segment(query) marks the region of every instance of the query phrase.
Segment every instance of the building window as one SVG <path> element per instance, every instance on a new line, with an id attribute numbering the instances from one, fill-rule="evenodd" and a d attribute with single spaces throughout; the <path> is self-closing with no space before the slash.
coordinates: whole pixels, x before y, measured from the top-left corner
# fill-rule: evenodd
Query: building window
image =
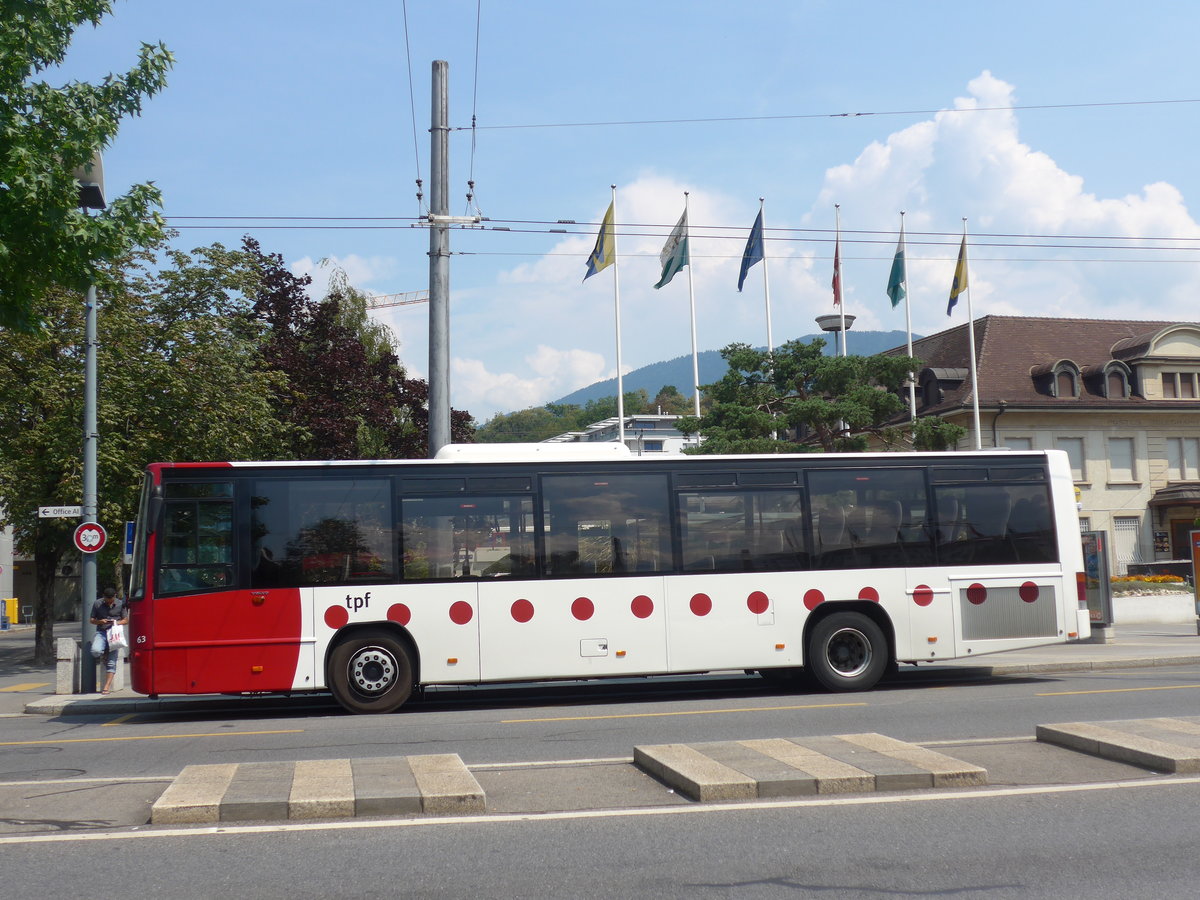
<path id="1" fill-rule="evenodd" d="M 1055 376 L 1055 396 L 1059 398 L 1074 398 L 1077 396 L 1075 375 L 1071 370 L 1062 369 L 1057 372 Z"/>
<path id="2" fill-rule="evenodd" d="M 1141 563 L 1141 557 L 1139 535 L 1139 519 L 1135 517 L 1114 517 L 1114 530 L 1113 541 L 1116 575 L 1127 575 L 1129 563 Z"/>
<path id="3" fill-rule="evenodd" d="M 1124 373 L 1119 370 L 1110 370 L 1107 375 L 1106 382 L 1107 395 L 1109 399 L 1120 399 L 1128 397 L 1128 383 Z"/>
<path id="4" fill-rule="evenodd" d="M 1196 384 L 1196 372 L 1163 372 L 1162 377 L 1163 399 L 1196 399 L 1197 395 Z"/>
<path id="5" fill-rule="evenodd" d="M 1003 446 L 1013 450 L 1033 450 L 1032 438 L 1028 437 L 1005 437 Z"/>
<path id="6" fill-rule="evenodd" d="M 1080 529 L 1081 533 L 1086 532 L 1091 530 L 1091 522 L 1090 517 L 1082 517 L 1082 515 L 1079 519 Z"/>
<path id="7" fill-rule="evenodd" d="M 1109 482 L 1127 483 L 1136 481 L 1136 471 L 1134 453 L 1134 440 L 1130 438 L 1117 438 L 1108 438 L 1109 476 Z"/>
<path id="8" fill-rule="evenodd" d="M 1085 469 L 1084 442 L 1082 438 L 1069 437 L 1061 437 L 1056 440 L 1056 446 L 1067 453 L 1070 463 L 1072 477 L 1075 482 L 1085 482 Z"/>
<path id="9" fill-rule="evenodd" d="M 1179 481 L 1200 480 L 1200 439 L 1194 438 L 1168 438 L 1165 442 L 1168 472 L 1168 480 Z"/>

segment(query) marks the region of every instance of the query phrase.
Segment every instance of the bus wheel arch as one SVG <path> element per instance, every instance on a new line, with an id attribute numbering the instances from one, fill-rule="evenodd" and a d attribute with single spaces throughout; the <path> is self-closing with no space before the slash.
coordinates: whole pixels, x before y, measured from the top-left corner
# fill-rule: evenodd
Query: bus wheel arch
<path id="1" fill-rule="evenodd" d="M 403 628 L 388 624 L 372 624 L 342 628 L 331 642 L 326 655 L 326 681 L 337 702 L 352 713 L 388 713 L 396 711 L 409 699 L 419 678 L 419 660 L 414 642 Z"/>
<path id="2" fill-rule="evenodd" d="M 886 673 L 895 667 L 895 648 L 894 628 L 889 617 L 876 603 L 838 603 L 821 604 L 806 622 L 804 637 L 804 669 L 825 689 L 837 692 L 861 691 L 873 688 Z"/>

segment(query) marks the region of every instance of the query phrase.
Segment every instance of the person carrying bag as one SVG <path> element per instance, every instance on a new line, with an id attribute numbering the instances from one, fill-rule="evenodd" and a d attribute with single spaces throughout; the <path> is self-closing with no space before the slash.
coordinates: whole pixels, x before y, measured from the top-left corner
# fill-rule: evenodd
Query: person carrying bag
<path id="1" fill-rule="evenodd" d="M 128 621 L 128 612 L 125 600 L 117 598 L 116 587 L 108 586 L 93 605 L 90 621 L 97 629 L 91 648 L 91 654 L 97 661 L 104 659 L 107 676 L 101 694 L 109 694 L 114 680 L 121 649 L 128 646 L 124 628 Z"/>

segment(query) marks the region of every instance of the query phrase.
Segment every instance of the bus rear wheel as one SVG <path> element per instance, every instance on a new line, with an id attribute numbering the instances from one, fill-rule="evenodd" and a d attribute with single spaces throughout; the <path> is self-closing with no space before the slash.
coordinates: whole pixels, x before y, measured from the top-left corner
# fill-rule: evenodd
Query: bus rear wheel
<path id="1" fill-rule="evenodd" d="M 828 690 L 838 692 L 869 690 L 877 684 L 887 669 L 890 655 L 888 642 L 880 626 L 867 616 L 856 612 L 840 612 L 829 615 L 816 624 L 811 633 L 807 650 L 806 667 L 817 681 Z"/>
<path id="2" fill-rule="evenodd" d="M 329 656 L 328 682 L 335 698 L 344 708 L 353 713 L 389 713 L 398 709 L 411 696 L 413 681 L 413 666 L 408 651 L 396 637 L 382 629 L 371 629 L 356 632 L 339 643 Z"/>

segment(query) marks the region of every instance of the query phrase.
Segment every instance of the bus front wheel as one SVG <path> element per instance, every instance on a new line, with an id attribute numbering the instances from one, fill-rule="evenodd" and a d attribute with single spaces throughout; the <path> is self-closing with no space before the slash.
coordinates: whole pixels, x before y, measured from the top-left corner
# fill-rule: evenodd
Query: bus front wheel
<path id="1" fill-rule="evenodd" d="M 354 713 L 390 713 L 399 708 L 412 694 L 413 668 L 408 651 L 397 638 L 381 628 L 357 632 L 340 642 L 329 656 L 329 685 L 336 700 L 347 710 Z"/>
<path id="2" fill-rule="evenodd" d="M 827 616 L 815 625 L 809 639 L 806 667 L 820 684 L 828 690 L 840 692 L 868 690 L 876 685 L 886 671 L 889 660 L 889 644 L 880 626 L 867 616 L 856 612 L 838 612 Z"/>

